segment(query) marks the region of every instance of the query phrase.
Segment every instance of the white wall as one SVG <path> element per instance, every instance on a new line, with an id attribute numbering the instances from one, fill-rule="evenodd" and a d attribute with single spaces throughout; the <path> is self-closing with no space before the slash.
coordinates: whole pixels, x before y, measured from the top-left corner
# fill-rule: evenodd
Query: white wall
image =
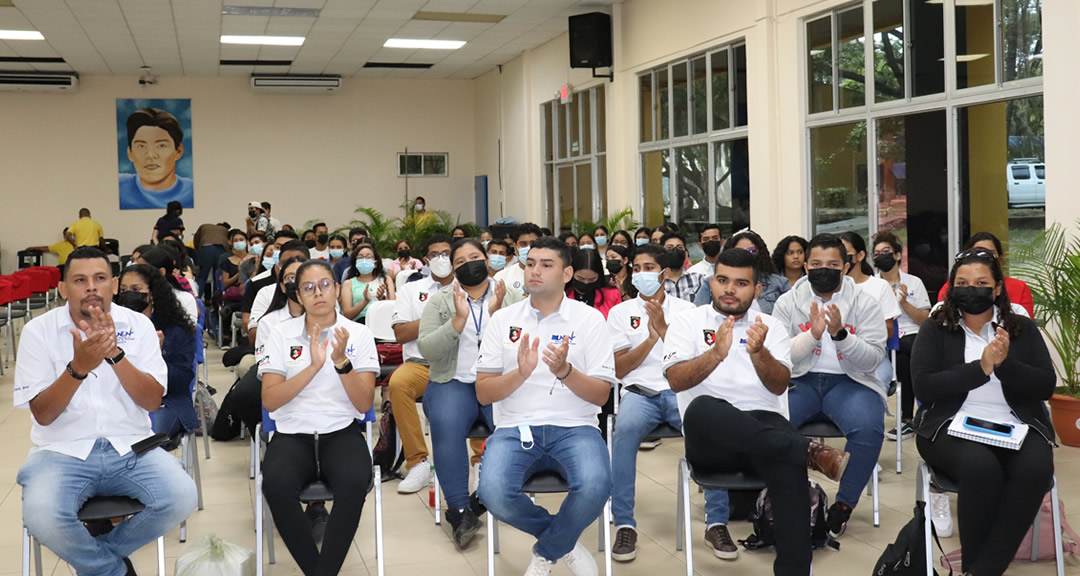
<path id="1" fill-rule="evenodd" d="M 347 80 L 341 92 L 326 96 L 252 94 L 246 78 L 165 78 L 156 86 L 139 88 L 134 77 L 87 77 L 75 94 L 0 93 L 0 239 L 3 273 L 14 269 L 17 251 L 29 246 L 58 242 L 61 229 L 76 219 L 79 207 L 88 207 L 110 237 L 119 239 L 123 253 L 148 240 L 155 220 L 165 211 L 118 211 L 115 98 L 191 98 L 196 206 L 183 214 L 190 235 L 200 223 L 225 220 L 234 225 L 242 224 L 249 200 L 272 201 L 275 217 L 298 228 L 306 221 L 319 218 L 335 228 L 351 220 L 355 206 L 369 206 L 396 216 L 404 197 L 404 179 L 396 177 L 397 151 L 449 152 L 449 178 L 410 178 L 408 196 L 424 195 L 430 208 L 449 210 L 464 222 L 474 219 L 473 178 L 476 173 L 474 82 L 467 80 Z"/>

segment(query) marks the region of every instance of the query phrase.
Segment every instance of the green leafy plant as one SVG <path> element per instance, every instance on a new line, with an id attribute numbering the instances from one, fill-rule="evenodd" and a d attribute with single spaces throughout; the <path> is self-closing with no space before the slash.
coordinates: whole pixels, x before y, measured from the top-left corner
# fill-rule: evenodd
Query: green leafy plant
<path id="1" fill-rule="evenodd" d="M 576 219 L 561 223 L 564 229 L 568 227 L 571 231 L 578 235 L 585 233 L 592 234 L 598 226 L 605 226 L 611 234 L 618 230 L 626 230 L 632 233 L 640 226 L 640 223 L 634 219 L 633 209 L 628 207 L 612 215 L 602 218 L 598 221 L 594 221 L 587 219 Z"/>
<path id="2" fill-rule="evenodd" d="M 1056 366 L 1062 385 L 1057 389 L 1058 393 L 1080 398 L 1080 239 L 1070 234 L 1069 230 L 1057 223 L 1038 233 L 1031 242 L 1013 248 L 1012 259 L 1012 272 L 1027 283 L 1032 292 L 1034 303 L 1034 318 L 1057 353 L 1060 363 Z"/>
<path id="3" fill-rule="evenodd" d="M 373 242 L 380 254 L 392 254 L 396 228 L 395 219 L 389 218 L 376 209 L 368 207 L 358 207 L 353 211 L 360 216 L 351 221 L 343 228 L 335 231 L 337 233 L 348 234 L 349 229 L 356 227 L 361 227 L 367 230 L 368 236 Z"/>

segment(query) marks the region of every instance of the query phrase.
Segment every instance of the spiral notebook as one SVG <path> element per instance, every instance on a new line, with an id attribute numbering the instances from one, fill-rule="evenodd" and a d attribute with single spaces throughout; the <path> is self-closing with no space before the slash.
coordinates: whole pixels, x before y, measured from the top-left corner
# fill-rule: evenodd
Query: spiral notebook
<path id="1" fill-rule="evenodd" d="M 968 414 L 961 410 L 955 415 L 948 428 L 948 435 L 984 444 L 1015 450 L 1019 450 L 1029 430 L 1029 426 L 1023 423 L 1009 424 L 1013 426 L 1012 433 L 1007 436 L 974 430 L 963 425 Z"/>

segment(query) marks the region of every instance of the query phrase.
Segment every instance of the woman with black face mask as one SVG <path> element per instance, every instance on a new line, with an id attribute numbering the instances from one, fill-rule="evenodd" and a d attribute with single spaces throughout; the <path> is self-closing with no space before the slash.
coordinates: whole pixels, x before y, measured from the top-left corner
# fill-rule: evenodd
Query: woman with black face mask
<path id="1" fill-rule="evenodd" d="M 482 243 L 472 239 L 459 239 L 452 245 L 450 259 L 455 271 L 456 282 L 432 296 L 421 316 L 417 342 L 420 352 L 430 365 L 430 382 L 423 394 L 424 412 L 428 416 L 436 471 L 448 505 L 447 518 L 452 527 L 452 536 L 457 549 L 463 549 L 473 538 L 480 527 L 478 501 L 469 494 L 469 461 L 465 436 L 476 421 L 481 420 L 494 431 L 492 405 L 481 406 L 476 397 L 476 364 L 483 335 L 492 314 L 504 305 L 505 285 L 488 278 L 487 256 Z"/>
<path id="2" fill-rule="evenodd" d="M 1054 432 L 1043 403 L 1052 396 L 1057 381 L 1052 360 L 1036 323 L 1012 311 L 1001 268 L 994 253 L 979 247 L 959 254 L 952 269 L 946 298 L 921 327 L 912 354 L 913 390 L 921 405 L 915 417 L 916 444 L 921 456 L 932 468 L 959 483 L 959 524 L 963 574 L 982 576 L 1004 575 L 1051 485 L 1054 468 L 1052 448 Z M 1015 450 L 977 441 L 978 430 L 1000 428 L 1000 432 L 980 435 L 1001 441 L 1003 435 L 1019 446 Z"/>
<path id="3" fill-rule="evenodd" d="M 120 279 L 118 293 L 114 298 L 114 303 L 145 315 L 150 318 L 159 334 L 163 357 L 168 367 L 167 389 L 162 400 L 162 407 L 151 414 L 153 431 L 171 436 L 198 428 L 199 420 L 192 402 L 192 383 L 195 377 L 196 329 L 173 293 L 172 288 L 158 270 L 146 264 L 134 264 L 126 267 Z"/>
<path id="4" fill-rule="evenodd" d="M 605 268 L 608 273 L 608 286 L 618 289 L 622 300 L 626 300 L 632 297 L 624 292 L 624 288 L 629 270 L 628 270 L 632 252 L 630 248 L 619 244 L 612 244 L 606 251 L 606 257 Z"/>
<path id="5" fill-rule="evenodd" d="M 297 269 L 306 259 L 302 257 L 293 257 L 280 264 L 281 271 L 277 284 L 277 289 L 266 311 L 258 320 L 258 325 L 261 330 L 257 331 L 255 345 L 257 350 L 263 340 L 263 336 L 269 335 L 271 327 L 283 321 L 303 315 L 303 309 L 299 302 L 295 278 Z"/>
<path id="6" fill-rule="evenodd" d="M 566 296 L 583 302 L 600 311 L 606 319 L 609 310 L 623 300 L 618 289 L 608 285 L 603 261 L 600 254 L 595 250 L 579 250 L 572 258 L 571 262 L 574 272 L 573 278 L 566 288 Z"/>

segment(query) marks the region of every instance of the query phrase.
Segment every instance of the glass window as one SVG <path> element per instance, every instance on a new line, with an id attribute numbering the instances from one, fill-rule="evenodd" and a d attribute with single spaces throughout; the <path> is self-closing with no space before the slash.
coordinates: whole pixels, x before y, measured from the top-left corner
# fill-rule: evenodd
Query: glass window
<path id="1" fill-rule="evenodd" d="M 838 32 L 839 38 L 838 61 L 840 108 L 856 107 L 865 105 L 865 96 L 866 80 L 864 42 L 863 10 L 862 7 L 838 13 Z"/>
<path id="2" fill-rule="evenodd" d="M 596 145 L 596 153 L 602 153 L 606 151 L 606 97 L 605 88 L 602 86 L 595 89 L 596 105 L 597 116 L 596 121 L 597 128 L 596 133 L 597 140 Z"/>
<path id="3" fill-rule="evenodd" d="M 656 77 L 657 89 L 659 101 L 659 112 L 658 116 L 659 124 L 659 140 L 667 140 L 669 137 L 669 101 L 670 95 L 669 91 L 668 72 L 666 68 L 656 71 Z"/>
<path id="4" fill-rule="evenodd" d="M 423 155 L 423 171 L 424 175 L 446 175 L 446 156 L 441 154 L 435 155 Z"/>
<path id="5" fill-rule="evenodd" d="M 1042 58 L 1043 46 L 1041 22 L 1042 0 L 1002 0 L 1002 18 L 1003 80 L 1009 81 L 1033 77 L 1042 76 Z"/>
<path id="6" fill-rule="evenodd" d="M 1036 178 L 1040 180 L 1045 180 L 1045 165 L 1035 165 Z"/>
<path id="7" fill-rule="evenodd" d="M 942 0 L 908 0 L 909 18 L 908 45 L 911 52 L 910 60 L 912 71 L 913 97 L 942 93 L 945 88 L 944 59 L 944 13 Z"/>
<path id="8" fill-rule="evenodd" d="M 575 165 L 576 179 L 575 185 L 576 193 L 577 219 L 581 221 L 594 221 L 593 207 L 594 207 L 592 179 L 592 166 L 591 162 L 586 162 Z"/>
<path id="9" fill-rule="evenodd" d="M 957 88 L 963 88 L 995 83 L 995 43 L 994 0 L 970 0 L 962 3 L 958 2 L 956 8 L 955 32 L 956 36 L 956 58 Z"/>
<path id="10" fill-rule="evenodd" d="M 544 157 L 545 161 L 549 161 L 553 160 L 553 135 L 552 116 L 551 109 L 554 104 L 550 102 L 542 105 L 542 125 L 544 129 Z"/>
<path id="11" fill-rule="evenodd" d="M 1029 166 L 1025 165 L 1013 165 L 1012 168 L 1012 176 L 1014 180 L 1026 180 L 1031 178 L 1030 173 Z"/>
<path id="12" fill-rule="evenodd" d="M 711 54 L 712 107 L 712 131 L 730 128 L 730 112 L 729 105 L 730 99 L 728 50 L 722 50 Z"/>
<path id="13" fill-rule="evenodd" d="M 714 169 L 716 213 L 715 221 L 720 225 L 722 236 L 728 237 L 735 231 L 749 227 L 750 217 L 748 139 L 740 139 L 732 141 L 718 142 L 714 144 Z"/>
<path id="14" fill-rule="evenodd" d="M 592 133 L 591 124 L 592 117 L 591 102 L 591 90 L 580 92 L 582 123 L 582 148 L 579 154 L 590 154 L 593 152 L 591 146 Z"/>
<path id="15" fill-rule="evenodd" d="M 806 32 L 808 53 L 809 109 L 810 113 L 829 111 L 833 110 L 832 73 L 832 41 L 831 16 L 826 16 L 816 20 L 808 22 Z"/>
<path id="16" fill-rule="evenodd" d="M 748 122 L 748 98 L 747 75 L 746 46 L 742 45 L 734 48 L 733 51 L 735 71 L 735 126 L 746 126 Z"/>
<path id="17" fill-rule="evenodd" d="M 688 73 L 687 69 L 688 63 L 680 62 L 672 65 L 672 92 L 673 104 L 674 138 L 689 135 L 689 108 Z"/>
<path id="18" fill-rule="evenodd" d="M 704 224 L 710 221 L 709 213 L 708 150 L 707 144 L 701 144 L 678 148 L 674 151 L 677 163 L 679 220 L 680 226 L 685 225 Z M 688 234 L 688 241 L 692 241 L 691 234 Z"/>
<path id="19" fill-rule="evenodd" d="M 563 159 L 567 158 L 567 127 L 568 105 L 555 103 L 558 107 L 557 111 L 558 121 L 558 127 L 557 136 L 558 144 L 557 148 L 558 154 L 558 158 Z"/>
<path id="20" fill-rule="evenodd" d="M 574 174 L 574 166 L 570 164 L 564 164 L 557 167 L 557 184 L 558 192 L 560 229 L 569 229 L 575 219 L 575 197 Z"/>
<path id="21" fill-rule="evenodd" d="M 874 29 L 874 55 L 875 101 L 880 102 L 903 99 L 905 95 L 904 62 L 904 32 L 903 28 L 904 0 L 875 0 L 873 7 Z"/>
<path id="22" fill-rule="evenodd" d="M 554 230 L 556 226 L 555 221 L 556 206 L 554 192 L 555 188 L 554 175 L 554 168 L 553 164 L 545 164 L 545 188 L 546 210 L 546 226 Z"/>
<path id="23" fill-rule="evenodd" d="M 1044 165 L 1044 124 L 1042 96 L 979 105 L 958 109 L 959 129 L 962 239 L 976 232 L 987 231 L 996 235 L 1005 247 L 1006 257 L 1003 261 L 1008 276 L 1010 246 L 1029 243 L 1046 225 L 1046 193 L 1044 180 L 1030 177 L 1033 172 L 1038 175 Z M 1014 178 L 1018 174 L 1027 175 L 1026 179 Z"/>
<path id="24" fill-rule="evenodd" d="M 707 76 L 706 59 L 703 55 L 691 61 L 692 79 L 692 90 L 691 94 L 692 104 L 692 130 L 694 134 L 700 134 L 707 131 L 708 113 L 707 109 L 709 101 L 707 91 Z"/>
<path id="25" fill-rule="evenodd" d="M 597 157 L 597 175 L 599 190 L 601 193 L 599 195 L 599 213 L 602 217 L 608 215 L 608 205 L 605 192 L 607 180 L 607 176 L 606 172 L 607 168 L 606 163 L 606 155 L 601 155 Z"/>
<path id="26" fill-rule="evenodd" d="M 644 202 L 644 225 L 652 227 L 659 225 L 670 219 L 671 212 L 670 199 L 670 182 L 669 151 L 664 150 L 645 152 L 641 154 L 641 172 L 642 191 Z"/>
<path id="27" fill-rule="evenodd" d="M 649 142 L 653 140 L 654 115 L 655 107 L 652 91 L 653 77 L 653 73 L 648 73 L 639 77 L 639 120 L 640 142 Z"/>
<path id="28" fill-rule="evenodd" d="M 866 139 L 866 122 L 858 122 L 811 129 L 812 186 L 813 202 L 813 233 L 856 231 L 865 237 L 868 232 L 867 160 Z"/>

